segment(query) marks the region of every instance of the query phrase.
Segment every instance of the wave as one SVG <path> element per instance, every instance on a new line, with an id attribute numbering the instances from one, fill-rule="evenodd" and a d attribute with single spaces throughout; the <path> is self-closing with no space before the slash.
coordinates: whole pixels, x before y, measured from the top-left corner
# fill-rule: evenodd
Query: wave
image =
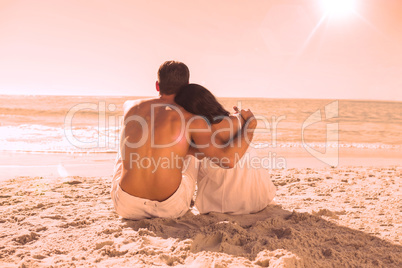
<path id="1" fill-rule="evenodd" d="M 255 148 L 302 148 L 309 147 L 317 149 L 332 148 L 339 147 L 337 148 L 364 149 L 381 149 L 394 150 L 398 150 L 402 148 L 402 144 L 394 144 L 368 143 L 336 143 L 314 142 L 308 143 L 294 142 L 286 142 L 282 143 L 278 142 L 274 147 L 271 143 L 265 142 L 255 143 Z"/>
<path id="2" fill-rule="evenodd" d="M 21 108 L 0 108 L 0 115 L 3 116 L 30 116 L 28 117 L 37 116 L 63 116 L 67 115 L 67 114 L 70 109 L 43 109 Z M 84 110 L 80 110 L 76 113 L 82 116 L 95 117 L 99 115 L 99 111 L 95 110 L 87 109 L 82 109 Z M 116 112 L 108 112 L 108 115 L 119 115 L 123 113 L 119 111 L 118 111 Z"/>
<path id="3" fill-rule="evenodd" d="M 347 144 L 343 143 L 339 144 L 334 143 L 330 144 L 324 143 L 305 143 L 305 144 L 293 142 L 285 143 L 277 143 L 275 147 L 268 142 L 261 142 L 259 143 L 253 143 L 251 146 L 257 149 L 302 149 L 306 147 L 310 147 L 316 149 L 322 149 L 332 147 L 332 148 L 337 147 L 341 149 L 353 149 L 376 150 L 393 150 L 398 151 L 402 149 L 402 145 L 392 145 L 373 143 L 351 143 Z M 15 153 L 42 154 L 74 154 L 72 155 L 81 154 L 114 154 L 118 152 L 118 146 L 111 148 L 100 148 L 82 149 L 75 147 L 71 146 L 63 148 L 41 148 L 32 144 L 25 143 L 24 149 L 14 149 L 15 144 L 8 144 L 12 146 L 1 147 L 0 152 Z"/>
<path id="4" fill-rule="evenodd" d="M 18 153 L 37 154 L 65 154 L 69 155 L 69 154 L 73 155 L 82 154 L 115 154 L 119 151 L 115 150 L 106 150 L 94 151 L 78 150 L 74 151 L 70 150 L 21 150 L 15 149 L 17 150 L 0 150 L 0 152 L 13 153 Z"/>

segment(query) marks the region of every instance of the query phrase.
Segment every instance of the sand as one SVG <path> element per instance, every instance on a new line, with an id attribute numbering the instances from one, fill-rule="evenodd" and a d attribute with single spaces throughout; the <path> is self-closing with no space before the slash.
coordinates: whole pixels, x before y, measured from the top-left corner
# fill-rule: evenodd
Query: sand
<path id="1" fill-rule="evenodd" d="M 0 181 L 0 267 L 139 267 L 150 266 L 239 267 L 402 267 L 402 190 L 401 185 L 402 167 L 355 167 L 271 170 L 272 178 L 278 189 L 276 202 L 257 214 L 233 216 L 217 213 L 199 215 L 194 208 L 180 219 L 150 219 L 138 221 L 124 220 L 114 212 L 109 194 L 111 177 L 68 177 L 64 178 L 36 177 L 21 177 Z"/>

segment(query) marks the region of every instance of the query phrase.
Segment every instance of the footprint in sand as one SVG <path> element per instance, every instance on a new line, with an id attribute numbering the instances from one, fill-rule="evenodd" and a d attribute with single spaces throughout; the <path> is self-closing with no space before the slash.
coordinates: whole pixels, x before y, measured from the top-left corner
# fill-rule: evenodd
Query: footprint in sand
<path id="1" fill-rule="evenodd" d="M 40 236 L 40 235 L 34 232 L 27 232 L 14 238 L 12 240 L 20 244 L 24 245 L 32 241 L 33 241 L 37 240 Z"/>

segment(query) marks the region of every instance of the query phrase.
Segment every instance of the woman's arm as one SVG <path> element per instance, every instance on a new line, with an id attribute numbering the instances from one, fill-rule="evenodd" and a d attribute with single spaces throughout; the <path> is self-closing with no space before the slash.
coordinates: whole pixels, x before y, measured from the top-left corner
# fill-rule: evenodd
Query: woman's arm
<path id="1" fill-rule="evenodd" d="M 233 114 L 225 117 L 220 123 L 214 124 L 211 127 L 212 133 L 216 133 L 210 138 L 213 140 L 219 145 L 222 145 L 227 143 L 237 135 L 238 131 L 240 131 L 242 126 L 245 122 L 242 116 L 238 112 L 237 114 Z M 196 148 L 190 145 L 187 155 L 192 155 L 199 159 L 201 159 L 206 156 Z"/>
<path id="2" fill-rule="evenodd" d="M 235 113 L 237 114 L 232 114 L 224 118 L 220 123 L 214 124 L 212 126 L 212 130 L 214 131 L 215 135 L 216 142 L 219 144 L 224 144 L 226 143 L 234 137 L 235 137 L 242 126 L 245 122 L 243 118 L 241 117 L 240 113 Z"/>
<path id="3" fill-rule="evenodd" d="M 233 136 L 232 144 L 226 143 L 221 146 L 217 146 L 217 135 L 223 132 L 221 128 L 216 133 L 204 118 L 199 119 L 201 120 L 193 120 L 189 126 L 189 130 L 190 136 L 194 142 L 197 149 L 207 157 L 211 158 L 212 161 L 222 167 L 227 168 L 233 168 L 238 160 L 241 159 L 247 150 L 249 145 L 253 138 L 254 131 L 257 125 L 257 121 L 250 110 L 242 110 L 241 113 L 246 122 L 241 129 L 241 134 Z M 226 119 L 229 125 L 231 121 Z M 239 122 L 237 118 L 237 122 Z"/>

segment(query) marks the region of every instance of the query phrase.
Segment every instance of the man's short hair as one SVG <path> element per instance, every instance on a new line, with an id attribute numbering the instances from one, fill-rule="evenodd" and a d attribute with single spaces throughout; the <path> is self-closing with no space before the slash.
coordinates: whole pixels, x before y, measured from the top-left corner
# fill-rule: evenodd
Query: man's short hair
<path id="1" fill-rule="evenodd" d="M 169 95 L 176 94 L 182 86 L 189 84 L 189 76 L 190 76 L 188 67 L 184 63 L 176 61 L 166 61 L 159 67 L 158 74 L 158 78 L 160 94 Z"/>

